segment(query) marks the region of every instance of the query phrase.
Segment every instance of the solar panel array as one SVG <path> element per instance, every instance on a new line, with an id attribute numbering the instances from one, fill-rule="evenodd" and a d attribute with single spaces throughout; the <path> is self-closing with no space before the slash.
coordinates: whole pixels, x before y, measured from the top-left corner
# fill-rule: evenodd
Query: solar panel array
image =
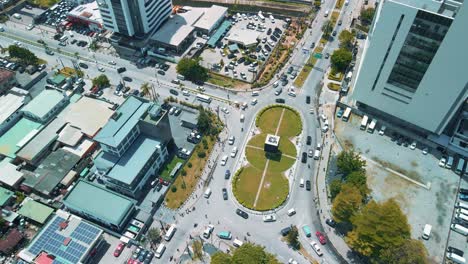
<path id="1" fill-rule="evenodd" d="M 46 251 L 47 253 L 56 257 L 53 263 L 55 264 L 67 263 L 78 263 L 80 259 L 85 253 L 88 247 L 74 241 L 75 240 L 88 245 L 99 235 L 100 231 L 98 228 L 84 222 L 81 222 L 71 235 L 72 241 L 66 246 L 63 244 L 66 237 L 56 232 L 59 228 L 59 226 L 65 219 L 57 216 L 49 226 L 45 229 L 37 240 L 29 248 L 29 250 L 32 254 L 37 255 L 42 251 Z"/>

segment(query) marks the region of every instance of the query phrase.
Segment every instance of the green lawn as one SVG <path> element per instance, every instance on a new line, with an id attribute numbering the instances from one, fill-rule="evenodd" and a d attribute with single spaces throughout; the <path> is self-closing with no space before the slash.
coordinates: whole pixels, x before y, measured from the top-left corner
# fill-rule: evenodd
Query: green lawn
<path id="1" fill-rule="evenodd" d="M 263 133 L 271 134 L 275 134 L 277 126 L 281 116 L 281 114 L 284 108 L 279 106 L 278 107 L 274 107 L 270 108 L 261 114 L 261 115 L 258 119 L 257 126 L 262 132 Z"/>
<path id="2" fill-rule="evenodd" d="M 293 137 L 299 135 L 302 129 L 302 125 L 300 117 L 297 113 L 289 109 L 285 109 L 285 110 L 278 134 L 278 135 L 282 137 L 288 138 L 288 139 Z"/>
<path id="3" fill-rule="evenodd" d="M 280 139 L 280 142 L 279 149 L 282 154 L 288 155 L 294 157 L 297 155 L 296 147 L 295 146 L 291 141 L 286 139 L 287 138 L 282 138 L 284 139 Z"/>
<path id="4" fill-rule="evenodd" d="M 165 180 L 167 181 L 171 181 L 174 179 L 170 177 L 170 174 L 178 162 L 181 162 L 183 165 L 184 163 L 186 161 L 174 155 L 173 159 L 169 162 L 164 165 L 162 170 L 160 173 L 160 177 Z"/>
<path id="5" fill-rule="evenodd" d="M 265 167 L 267 159 L 263 150 L 247 147 L 246 148 L 246 157 L 249 163 L 254 167 L 258 169 L 263 171 Z"/>
<path id="6" fill-rule="evenodd" d="M 323 50 L 323 48 L 319 46 L 317 46 L 312 53 L 309 58 L 307 62 L 304 66 L 296 79 L 295 78 L 294 85 L 297 87 L 302 87 L 309 74 L 312 70 L 317 60 L 314 56 L 315 53 L 321 53 Z"/>
<path id="7" fill-rule="evenodd" d="M 266 135 L 265 133 L 261 133 L 261 134 L 256 135 L 250 139 L 247 145 L 262 148 L 264 147 L 264 144 L 266 139 Z"/>
<path id="8" fill-rule="evenodd" d="M 270 210 L 271 208 L 275 208 L 282 204 L 286 199 L 289 192 L 288 181 L 286 177 L 280 173 L 276 173 L 270 172 L 266 174 L 263 184 L 263 187 L 260 193 L 255 209 L 261 211 Z"/>
<path id="9" fill-rule="evenodd" d="M 246 207 L 253 208 L 253 204 L 256 196 L 261 179 L 262 175 L 262 171 L 255 168 L 251 166 L 247 166 L 242 169 L 242 171 L 233 184 L 235 185 L 234 188 L 235 191 L 233 192 L 237 200 Z"/>

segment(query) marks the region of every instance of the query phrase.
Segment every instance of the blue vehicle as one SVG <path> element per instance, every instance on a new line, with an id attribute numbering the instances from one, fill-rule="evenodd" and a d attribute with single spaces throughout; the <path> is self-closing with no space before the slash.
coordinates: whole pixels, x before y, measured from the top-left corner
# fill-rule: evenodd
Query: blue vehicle
<path id="1" fill-rule="evenodd" d="M 468 194 L 464 194 L 460 193 L 459 195 L 459 199 L 466 201 L 468 201 Z"/>
<path id="2" fill-rule="evenodd" d="M 307 225 L 303 226 L 302 228 L 304 232 L 307 237 L 311 237 L 311 234 L 310 227 Z"/>
<path id="3" fill-rule="evenodd" d="M 231 231 L 222 231 L 218 233 L 217 236 L 222 239 L 229 240 L 231 240 L 232 236 L 230 232 Z"/>
<path id="4" fill-rule="evenodd" d="M 337 112 L 337 117 L 340 118 L 343 116 L 344 111 L 341 107 Z"/>

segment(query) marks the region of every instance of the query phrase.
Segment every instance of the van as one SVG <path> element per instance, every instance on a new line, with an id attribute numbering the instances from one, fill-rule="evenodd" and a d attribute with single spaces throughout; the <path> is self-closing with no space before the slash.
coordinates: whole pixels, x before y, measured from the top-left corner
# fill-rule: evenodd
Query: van
<path id="1" fill-rule="evenodd" d="M 165 244 L 161 243 L 158 247 L 155 253 L 155 257 L 157 258 L 161 258 L 161 257 L 163 254 L 166 248 Z"/>
<path id="2" fill-rule="evenodd" d="M 461 214 L 466 215 L 468 216 L 468 210 L 467 209 L 459 208 L 458 208 L 456 212 L 457 214 Z"/>
<path id="3" fill-rule="evenodd" d="M 208 199 L 210 196 L 212 192 L 210 188 L 207 188 L 205 192 L 204 193 L 204 197 Z"/>
<path id="4" fill-rule="evenodd" d="M 245 118 L 244 114 L 241 114 L 240 118 L 240 122 L 244 122 Z"/>
<path id="5" fill-rule="evenodd" d="M 214 229 L 214 226 L 212 225 L 208 225 L 208 227 L 204 230 L 203 237 L 207 239 L 209 238 Z"/>
<path id="6" fill-rule="evenodd" d="M 233 244 L 235 247 L 241 247 L 243 244 L 243 242 L 237 239 L 234 239 Z"/>
<path id="7" fill-rule="evenodd" d="M 468 234 L 468 228 L 465 227 L 461 225 L 457 224 L 452 224 L 451 227 L 451 229 L 463 235 L 467 236 Z"/>
<path id="8" fill-rule="evenodd" d="M 327 10 L 324 15 L 324 17 L 328 17 L 329 13 L 329 10 Z"/>
<path id="9" fill-rule="evenodd" d="M 178 74 L 177 77 L 177 79 L 184 81 L 185 80 L 185 76 L 184 76 L 180 74 Z"/>
<path id="10" fill-rule="evenodd" d="M 302 177 L 300 180 L 300 187 L 304 187 L 304 180 Z"/>
<path id="11" fill-rule="evenodd" d="M 428 240 L 430 237 L 432 226 L 428 224 L 426 224 L 424 228 L 422 238 Z"/>
<path id="12" fill-rule="evenodd" d="M 296 212 L 294 208 L 292 208 L 288 210 L 287 213 L 288 216 L 292 216 L 296 214 Z M 468 234 L 468 230 L 467 228 L 467 232 Z"/>
<path id="13" fill-rule="evenodd" d="M 252 94 L 252 96 L 259 96 L 259 92 L 257 91 L 253 91 Z"/>
<path id="14" fill-rule="evenodd" d="M 456 173 L 459 175 L 461 175 L 462 174 L 465 162 L 465 160 L 461 158 L 460 158 L 457 165 Z"/>
<path id="15" fill-rule="evenodd" d="M 313 158 L 315 159 L 313 160 L 319 160 L 320 158 L 320 151 L 319 150 L 315 150 Z"/>
<path id="16" fill-rule="evenodd" d="M 468 216 L 463 214 L 457 213 L 455 216 L 456 219 L 463 220 L 464 222 L 468 223 Z"/>
<path id="17" fill-rule="evenodd" d="M 460 208 L 467 209 L 468 211 L 468 204 L 463 202 L 457 202 L 455 205 L 456 208 Z"/>
<path id="18" fill-rule="evenodd" d="M 66 42 L 64 41 L 68 40 L 68 36 L 64 35 L 61 37 L 60 37 L 59 41 L 62 42 Z"/>
<path id="19" fill-rule="evenodd" d="M 14 12 L 13 17 L 17 19 L 21 19 L 22 18 L 20 14 L 16 13 L 15 14 Z"/>
<path id="20" fill-rule="evenodd" d="M 452 168 L 454 159 L 453 158 L 452 156 L 449 156 L 447 160 L 447 163 L 445 164 L 445 168 L 450 169 Z"/>
<path id="21" fill-rule="evenodd" d="M 465 258 L 462 257 L 452 252 L 446 254 L 447 258 L 455 263 L 462 264 L 466 263 L 466 262 Z"/>

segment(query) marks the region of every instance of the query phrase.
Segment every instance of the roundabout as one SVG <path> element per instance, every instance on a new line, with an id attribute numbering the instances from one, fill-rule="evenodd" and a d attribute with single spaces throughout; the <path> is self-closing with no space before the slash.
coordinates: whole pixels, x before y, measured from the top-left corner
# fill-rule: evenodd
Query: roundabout
<path id="1" fill-rule="evenodd" d="M 274 209 L 284 203 L 289 193 L 289 181 L 286 175 L 287 171 L 293 166 L 296 161 L 297 151 L 293 142 L 302 130 L 302 124 L 300 116 L 295 110 L 289 107 L 281 105 L 272 105 L 266 107 L 259 112 L 256 118 L 256 128 L 253 135 L 250 139 L 245 147 L 245 161 L 244 166 L 237 171 L 234 177 L 232 186 L 234 195 L 239 203 L 245 207 L 253 210 L 262 211 L 266 211 Z"/>

